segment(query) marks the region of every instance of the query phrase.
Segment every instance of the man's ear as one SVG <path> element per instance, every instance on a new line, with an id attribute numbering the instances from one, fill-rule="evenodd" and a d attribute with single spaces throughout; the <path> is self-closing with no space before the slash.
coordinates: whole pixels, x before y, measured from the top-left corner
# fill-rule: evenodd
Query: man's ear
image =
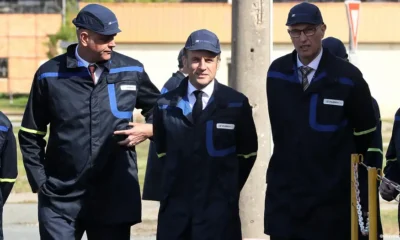
<path id="1" fill-rule="evenodd" d="M 321 25 L 322 35 L 322 39 L 323 39 L 327 28 L 328 27 L 324 24 Z"/>
<path id="2" fill-rule="evenodd" d="M 187 68 L 188 68 L 188 60 L 186 56 L 184 55 L 182 58 L 183 65 Z"/>
<path id="3" fill-rule="evenodd" d="M 87 46 L 89 41 L 89 36 L 88 32 L 84 31 L 79 31 L 78 34 L 79 34 L 78 36 L 79 40 L 83 46 Z"/>

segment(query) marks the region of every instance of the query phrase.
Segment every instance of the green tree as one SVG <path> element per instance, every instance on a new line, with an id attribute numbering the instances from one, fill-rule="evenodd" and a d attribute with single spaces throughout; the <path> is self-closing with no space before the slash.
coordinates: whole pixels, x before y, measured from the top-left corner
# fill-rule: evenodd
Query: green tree
<path id="1" fill-rule="evenodd" d="M 73 18 L 75 18 L 79 8 L 76 0 L 67 0 L 66 3 L 66 9 L 65 22 L 61 27 L 57 33 L 49 36 L 49 40 L 47 44 L 48 48 L 47 56 L 49 59 L 54 57 L 58 55 L 58 43 L 60 40 L 63 41 L 75 41 L 76 39 L 76 29 L 74 25 L 72 23 Z"/>

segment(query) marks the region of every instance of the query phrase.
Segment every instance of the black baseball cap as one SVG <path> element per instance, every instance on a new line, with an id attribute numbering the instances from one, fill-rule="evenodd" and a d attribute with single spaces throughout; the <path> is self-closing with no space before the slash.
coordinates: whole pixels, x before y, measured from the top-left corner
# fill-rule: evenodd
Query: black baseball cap
<path id="1" fill-rule="evenodd" d="M 76 27 L 87 29 L 102 35 L 113 35 L 122 31 L 119 28 L 118 21 L 114 13 L 109 9 L 101 5 L 97 4 L 89 4 L 80 10 L 77 16 L 72 22 Z"/>
<path id="2" fill-rule="evenodd" d="M 310 24 L 315 25 L 324 24 L 323 20 L 322 15 L 319 8 L 315 5 L 311 3 L 306 2 L 302 2 L 302 3 L 296 5 L 290 9 L 287 20 L 286 26 L 291 26 L 297 24 Z"/>
<path id="3" fill-rule="evenodd" d="M 328 37 L 322 40 L 322 46 L 327 49 L 333 54 L 338 57 L 344 59 L 348 59 L 348 56 L 345 45 L 344 44 L 341 40 L 333 37 Z"/>
<path id="4" fill-rule="evenodd" d="M 203 50 L 212 52 L 216 54 L 220 54 L 221 53 L 220 44 L 218 37 L 212 32 L 208 30 L 204 29 L 200 29 L 191 33 L 186 42 L 185 47 L 186 50 L 194 51 L 197 50 Z"/>

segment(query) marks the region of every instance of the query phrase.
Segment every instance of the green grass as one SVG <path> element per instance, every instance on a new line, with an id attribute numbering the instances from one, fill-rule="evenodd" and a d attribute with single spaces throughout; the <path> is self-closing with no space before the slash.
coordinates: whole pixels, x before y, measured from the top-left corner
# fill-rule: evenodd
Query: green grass
<path id="1" fill-rule="evenodd" d="M 383 230 L 384 235 L 398 235 L 399 233 L 398 221 L 397 216 L 397 209 L 392 209 L 394 210 L 381 210 L 381 218 Z"/>
<path id="2" fill-rule="evenodd" d="M 9 98 L 4 96 L 0 96 L 0 108 L 2 112 L 11 113 L 22 113 L 24 110 L 29 97 L 26 96 L 18 96 L 13 98 L 11 103 Z"/>
<path id="3" fill-rule="evenodd" d="M 25 170 L 23 164 L 22 156 L 19 145 L 18 140 L 17 142 L 17 146 L 18 168 L 18 175 L 17 180 L 14 186 L 13 191 L 15 193 L 31 192 L 31 189 L 27 179 Z M 146 140 L 140 144 L 136 147 L 136 151 L 138 156 L 138 171 L 139 181 L 141 189 L 143 189 L 144 180 L 146 168 L 148 151 L 149 145 L 149 140 Z M 19 129 L 20 128 L 16 127 L 13 130 L 16 137 L 17 139 Z M 47 136 L 46 139 L 47 141 Z"/>

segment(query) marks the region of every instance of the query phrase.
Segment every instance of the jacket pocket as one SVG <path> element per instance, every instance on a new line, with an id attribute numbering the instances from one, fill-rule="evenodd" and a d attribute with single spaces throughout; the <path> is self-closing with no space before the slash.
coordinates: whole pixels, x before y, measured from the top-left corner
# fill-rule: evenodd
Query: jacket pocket
<path id="1" fill-rule="evenodd" d="M 108 94 L 110 107 L 112 113 L 116 118 L 129 119 L 132 117 L 133 111 L 135 107 L 137 95 L 138 86 L 136 81 L 129 78 L 131 80 L 124 79 L 117 81 L 113 83 L 107 83 L 108 90 Z"/>
<path id="2" fill-rule="evenodd" d="M 236 153 L 236 144 L 235 127 L 235 123 L 225 122 L 214 122 L 214 120 L 209 120 L 206 124 L 206 146 L 208 154 L 213 157 L 224 157 L 233 153 Z"/>

